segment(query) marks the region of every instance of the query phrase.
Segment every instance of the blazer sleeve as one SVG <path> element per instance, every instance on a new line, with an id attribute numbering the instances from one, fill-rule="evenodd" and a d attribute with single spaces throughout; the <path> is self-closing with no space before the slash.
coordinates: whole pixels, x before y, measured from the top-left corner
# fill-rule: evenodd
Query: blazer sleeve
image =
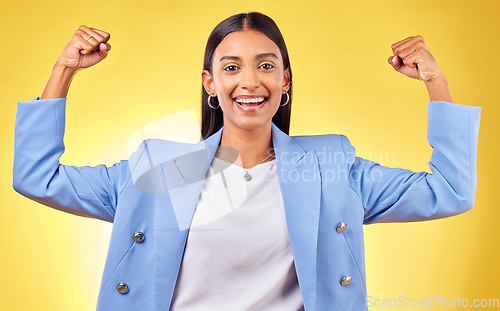
<path id="1" fill-rule="evenodd" d="M 109 168 L 103 165 L 92 167 L 80 167 L 63 165 L 58 162 L 65 149 L 63 140 L 65 125 L 66 98 L 37 100 L 18 102 L 15 125 L 13 180 L 13 186 L 16 191 L 31 199 L 59 210 L 82 216 L 113 222 L 119 189 L 119 181 L 128 164 L 123 161 Z"/>
<path id="2" fill-rule="evenodd" d="M 435 219 L 455 215 L 471 209 L 474 205 L 477 181 L 476 168 L 477 147 L 481 108 L 461 105 L 439 101 L 430 101 L 428 105 L 428 129 L 427 138 L 433 150 L 429 166 L 432 174 L 425 172 L 413 172 L 405 169 L 384 167 L 375 162 L 355 157 L 355 151 L 346 138 L 342 138 L 345 153 L 352 156 L 349 178 L 350 187 L 356 192 L 362 202 L 364 209 L 364 223 L 389 222 L 402 222 Z"/>

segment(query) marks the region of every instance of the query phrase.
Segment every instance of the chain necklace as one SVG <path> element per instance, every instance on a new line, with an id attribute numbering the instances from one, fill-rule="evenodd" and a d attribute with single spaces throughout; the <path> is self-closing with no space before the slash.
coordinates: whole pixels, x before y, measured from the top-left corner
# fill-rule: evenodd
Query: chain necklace
<path id="1" fill-rule="evenodd" d="M 250 182 L 251 181 L 253 177 L 249 173 L 253 168 L 262 163 L 268 159 L 275 154 L 274 150 L 273 153 L 272 153 L 263 160 L 258 163 L 252 167 L 247 169 L 243 168 L 245 167 L 241 167 L 244 171 L 245 173 L 243 177 L 243 178 L 246 182 Z M 234 163 L 233 160 L 230 159 L 221 152 L 220 148 L 218 148 L 218 153 L 228 160 L 229 162 Z"/>

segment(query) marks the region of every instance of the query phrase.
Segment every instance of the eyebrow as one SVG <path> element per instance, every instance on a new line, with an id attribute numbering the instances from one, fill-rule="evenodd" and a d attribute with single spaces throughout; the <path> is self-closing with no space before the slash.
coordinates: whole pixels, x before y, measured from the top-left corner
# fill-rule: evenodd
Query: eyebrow
<path id="1" fill-rule="evenodd" d="M 270 57 L 277 59 L 278 59 L 277 55 L 273 53 L 261 53 L 256 56 L 256 59 L 259 59 L 263 58 Z M 241 58 L 237 56 L 232 56 L 228 55 L 230 56 L 224 56 L 218 61 L 220 62 L 226 59 L 235 60 L 241 60 Z"/>

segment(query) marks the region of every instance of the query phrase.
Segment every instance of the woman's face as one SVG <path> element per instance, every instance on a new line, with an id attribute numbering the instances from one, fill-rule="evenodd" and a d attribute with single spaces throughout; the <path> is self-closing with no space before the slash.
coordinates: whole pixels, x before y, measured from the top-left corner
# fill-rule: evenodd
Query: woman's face
<path id="1" fill-rule="evenodd" d="M 212 75 L 207 71 L 203 71 L 203 83 L 208 93 L 216 95 L 223 113 L 225 128 L 234 126 L 248 130 L 261 128 L 267 126 L 270 130 L 272 119 L 279 107 L 283 92 L 289 90 L 289 79 L 288 70 L 284 71 L 282 56 L 277 45 L 261 32 L 253 30 L 245 30 L 231 33 L 225 37 L 215 50 L 212 62 Z"/>

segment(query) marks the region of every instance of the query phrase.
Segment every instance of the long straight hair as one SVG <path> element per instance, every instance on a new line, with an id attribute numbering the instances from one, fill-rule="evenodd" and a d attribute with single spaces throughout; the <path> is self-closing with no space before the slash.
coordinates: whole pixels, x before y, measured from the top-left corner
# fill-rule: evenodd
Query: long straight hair
<path id="1" fill-rule="evenodd" d="M 264 34 L 278 46 L 282 57 L 284 70 L 289 70 L 290 83 L 289 94 L 289 102 L 284 106 L 280 106 L 277 112 L 273 117 L 272 122 L 282 131 L 287 134 L 289 133 L 292 99 L 292 73 L 287 48 L 282 35 L 277 25 L 270 17 L 258 12 L 235 14 L 217 25 L 209 36 L 205 50 L 203 70 L 208 70 L 212 75 L 212 60 L 216 48 L 227 35 L 233 32 L 245 30 L 255 30 Z M 202 136 L 204 140 L 219 130 L 223 125 L 223 113 L 221 109 L 213 109 L 208 106 L 208 101 L 209 95 L 202 85 L 201 113 L 202 115 Z M 219 106 L 217 97 L 211 97 L 211 106 Z M 286 95 L 281 98 L 281 105 L 286 102 Z"/>

